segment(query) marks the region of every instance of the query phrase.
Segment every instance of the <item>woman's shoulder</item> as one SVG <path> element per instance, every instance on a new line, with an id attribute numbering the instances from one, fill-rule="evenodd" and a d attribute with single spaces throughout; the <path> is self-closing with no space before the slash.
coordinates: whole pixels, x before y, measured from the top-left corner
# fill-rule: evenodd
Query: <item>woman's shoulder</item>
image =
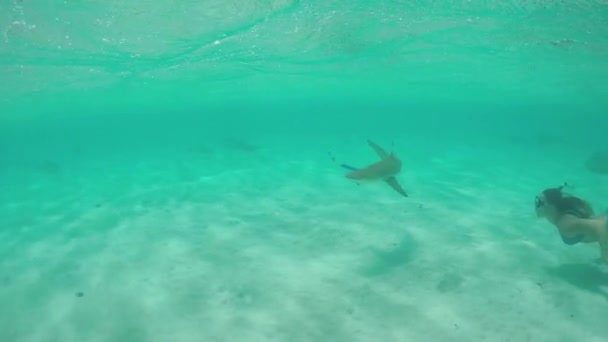
<path id="1" fill-rule="evenodd" d="M 557 222 L 557 225 L 560 230 L 561 231 L 569 233 L 582 232 L 596 231 L 601 226 L 604 221 L 604 218 L 594 217 L 586 218 L 582 218 L 575 215 L 569 214 L 563 214 Z"/>
<path id="2" fill-rule="evenodd" d="M 560 216 L 556 223 L 557 223 L 558 227 L 564 230 L 564 231 L 568 231 L 579 230 L 587 228 L 593 225 L 595 219 L 591 218 L 583 218 L 578 216 L 573 213 L 565 213 Z"/>

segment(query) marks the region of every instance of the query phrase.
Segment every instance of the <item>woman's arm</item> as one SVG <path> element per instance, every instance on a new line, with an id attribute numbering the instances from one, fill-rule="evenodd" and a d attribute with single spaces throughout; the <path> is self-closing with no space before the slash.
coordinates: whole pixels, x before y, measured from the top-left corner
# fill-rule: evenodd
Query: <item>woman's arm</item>
<path id="1" fill-rule="evenodd" d="M 597 237 L 597 234 L 595 226 L 595 220 L 591 219 L 578 218 L 578 217 L 571 215 L 564 215 L 557 224 L 557 227 L 561 234 L 569 236 L 580 234 L 590 235 L 596 237 Z"/>
<path id="2" fill-rule="evenodd" d="M 595 219 L 583 219 L 572 216 L 560 220 L 558 228 L 561 232 L 569 235 L 574 234 L 581 233 L 592 237 L 598 241 L 600 246 L 601 259 L 606 263 L 608 263 L 608 233 L 604 227 L 605 223 L 601 220 Z"/>

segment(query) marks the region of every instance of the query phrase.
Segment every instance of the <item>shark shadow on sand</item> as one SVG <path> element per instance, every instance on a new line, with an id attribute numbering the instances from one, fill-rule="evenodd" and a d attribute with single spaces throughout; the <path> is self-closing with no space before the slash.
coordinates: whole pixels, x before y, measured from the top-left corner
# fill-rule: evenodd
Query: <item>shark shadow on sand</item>
<path id="1" fill-rule="evenodd" d="M 367 277 L 375 277 L 389 275 L 395 271 L 414 261 L 417 255 L 418 245 L 414 239 L 410 235 L 406 233 L 397 241 L 396 241 L 386 248 L 378 248 L 372 247 L 369 251 L 371 256 L 369 263 L 360 270 L 361 274 Z"/>

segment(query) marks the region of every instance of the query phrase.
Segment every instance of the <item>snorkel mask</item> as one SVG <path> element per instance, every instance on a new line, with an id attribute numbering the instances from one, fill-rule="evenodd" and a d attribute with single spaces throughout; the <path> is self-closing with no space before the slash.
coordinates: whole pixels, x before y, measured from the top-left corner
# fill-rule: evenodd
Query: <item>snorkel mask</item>
<path id="1" fill-rule="evenodd" d="M 544 190 L 543 193 L 546 199 L 548 199 L 551 203 L 554 199 L 558 198 L 561 198 L 563 188 L 564 188 L 570 185 L 566 183 L 564 183 L 564 184 L 558 187 Z M 542 200 L 540 196 L 536 196 L 535 199 L 535 209 L 538 209 L 546 204 L 546 202 Z"/>

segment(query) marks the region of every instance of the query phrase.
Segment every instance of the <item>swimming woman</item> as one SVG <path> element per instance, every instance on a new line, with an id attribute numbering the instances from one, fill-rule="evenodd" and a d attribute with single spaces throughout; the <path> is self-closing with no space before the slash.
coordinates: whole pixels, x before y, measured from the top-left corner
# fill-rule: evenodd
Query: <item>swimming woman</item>
<path id="1" fill-rule="evenodd" d="M 601 259 L 604 263 L 608 263 L 608 219 L 606 215 L 600 216 L 595 216 L 592 207 L 584 200 L 580 198 L 566 194 L 562 191 L 565 186 L 561 186 L 556 188 L 550 188 L 545 190 L 535 198 L 535 207 L 537 215 L 545 218 L 556 227 L 564 243 L 570 245 L 574 245 L 578 243 L 589 243 L 598 242 L 600 247 Z"/>

